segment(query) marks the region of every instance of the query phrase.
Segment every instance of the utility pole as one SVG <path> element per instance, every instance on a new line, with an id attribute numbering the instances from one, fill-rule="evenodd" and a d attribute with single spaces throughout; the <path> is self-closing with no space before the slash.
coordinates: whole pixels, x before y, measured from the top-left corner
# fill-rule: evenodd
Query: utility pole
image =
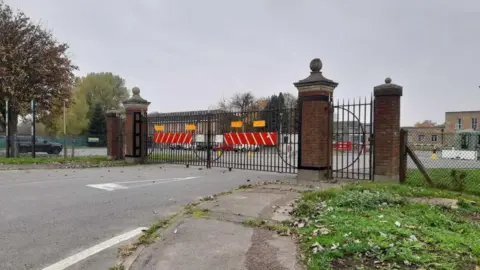
<path id="1" fill-rule="evenodd" d="M 63 124 L 64 142 L 63 146 L 64 156 L 65 160 L 67 158 L 67 154 L 66 139 L 66 102 L 69 100 L 65 99 L 63 105 Z"/>

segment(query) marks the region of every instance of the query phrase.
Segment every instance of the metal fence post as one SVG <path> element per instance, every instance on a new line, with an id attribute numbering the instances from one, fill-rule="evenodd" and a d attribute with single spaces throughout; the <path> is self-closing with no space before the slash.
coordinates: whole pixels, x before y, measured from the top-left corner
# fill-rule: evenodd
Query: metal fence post
<path id="1" fill-rule="evenodd" d="M 206 149 L 207 153 L 207 168 L 211 168 L 211 152 L 213 149 L 211 139 L 212 133 L 211 128 L 211 124 L 212 116 L 210 112 L 208 112 L 207 119 L 207 145 Z"/>

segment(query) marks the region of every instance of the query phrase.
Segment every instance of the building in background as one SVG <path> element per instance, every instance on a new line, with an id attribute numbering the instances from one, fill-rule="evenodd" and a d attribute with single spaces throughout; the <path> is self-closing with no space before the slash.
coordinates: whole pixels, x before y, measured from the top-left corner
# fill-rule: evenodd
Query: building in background
<path id="1" fill-rule="evenodd" d="M 479 130 L 478 125 L 478 121 L 480 118 L 480 111 L 457 111 L 453 112 L 445 112 L 445 132 L 449 132 L 449 133 L 453 132 L 466 131 L 475 131 Z"/>
<path id="2" fill-rule="evenodd" d="M 448 148 L 452 147 L 458 149 L 465 149 L 476 150 L 480 148 L 480 131 L 478 125 L 478 121 L 480 118 L 480 111 L 457 111 L 453 112 L 445 112 L 445 124 L 429 127 L 402 127 L 408 131 L 408 144 L 419 147 L 436 148 Z"/>

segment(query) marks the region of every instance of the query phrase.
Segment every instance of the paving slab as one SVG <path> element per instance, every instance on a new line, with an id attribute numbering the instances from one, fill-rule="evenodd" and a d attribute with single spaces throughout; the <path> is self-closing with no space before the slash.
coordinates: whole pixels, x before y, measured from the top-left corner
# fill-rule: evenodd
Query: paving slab
<path id="1" fill-rule="evenodd" d="M 288 213 L 295 198 L 301 196 L 299 192 L 293 191 L 286 185 L 261 185 L 248 189 L 236 191 L 230 194 L 220 196 L 211 201 L 204 202 L 197 206 L 198 209 L 209 209 L 200 216 L 194 217 L 188 216 L 162 233 L 162 237 L 153 244 L 144 248 L 129 269 L 139 270 L 144 269 L 187 269 L 239 269 L 254 270 L 258 269 L 275 270 L 291 270 L 304 269 L 302 264 L 298 262 L 297 246 L 291 236 L 281 236 L 276 233 L 263 228 L 247 227 L 242 224 L 243 220 L 251 218 L 271 219 L 277 221 L 282 221 L 290 218 Z"/>
<path id="2" fill-rule="evenodd" d="M 216 220 L 189 218 L 176 228 L 177 233 L 171 233 L 158 245 L 153 245 L 146 248 L 133 264 L 130 269 L 134 270 L 165 269 L 176 270 L 225 269 L 248 269 L 245 264 L 246 258 L 246 254 L 251 245 L 251 241 L 254 230 L 234 223 Z"/>

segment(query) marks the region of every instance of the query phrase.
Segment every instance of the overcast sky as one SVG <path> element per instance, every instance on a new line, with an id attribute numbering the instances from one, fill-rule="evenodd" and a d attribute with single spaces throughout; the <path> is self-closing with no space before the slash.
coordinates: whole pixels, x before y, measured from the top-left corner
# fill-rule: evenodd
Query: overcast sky
<path id="1" fill-rule="evenodd" d="M 402 125 L 412 125 L 417 121 L 428 119 L 443 123 L 446 111 L 469 110 L 480 110 L 480 0 L 405 0 L 401 1 L 367 0 L 358 1 L 346 0 L 247 0 L 239 1 L 217 0 L 166 1 L 156 0 L 4 0 L 10 5 L 21 10 L 53 31 L 58 40 L 69 43 L 71 56 L 80 69 L 79 76 L 91 72 L 113 72 L 126 79 L 128 87 L 139 86 L 142 96 L 152 102 L 149 110 L 163 112 L 206 109 L 223 96 L 227 97 L 236 92 L 252 91 L 256 96 L 267 96 L 280 92 L 298 93 L 292 83 L 308 76 L 310 60 L 318 56 L 323 62 L 324 76 L 340 83 L 333 95 L 341 99 L 370 96 L 374 86 L 383 83 L 385 77 L 390 76 L 394 82 L 405 87 L 402 101 Z"/>

